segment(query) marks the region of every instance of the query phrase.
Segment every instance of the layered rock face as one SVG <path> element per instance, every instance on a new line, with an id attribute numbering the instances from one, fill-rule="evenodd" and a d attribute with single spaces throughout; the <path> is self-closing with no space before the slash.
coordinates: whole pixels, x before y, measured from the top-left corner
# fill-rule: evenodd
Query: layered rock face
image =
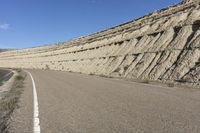
<path id="1" fill-rule="evenodd" d="M 129 22 L 86 36 L 78 38 L 59 44 L 48 46 L 9 51 L 0 53 L 0 67 L 24 68 L 39 69 L 47 69 L 77 72 L 99 75 L 136 79 L 143 79 L 165 81 L 180 81 L 198 85 L 200 84 L 200 0 L 186 0 L 181 3 L 146 15 L 145 16 Z"/>

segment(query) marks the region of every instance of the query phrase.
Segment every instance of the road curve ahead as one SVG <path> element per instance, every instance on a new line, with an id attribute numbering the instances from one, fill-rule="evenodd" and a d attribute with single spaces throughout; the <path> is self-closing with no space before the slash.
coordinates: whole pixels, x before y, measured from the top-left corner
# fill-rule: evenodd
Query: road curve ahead
<path id="1" fill-rule="evenodd" d="M 146 84 L 142 84 L 120 80 L 70 73 L 57 71 L 32 70 L 28 70 L 32 75 L 36 84 L 39 116 L 40 122 L 39 122 L 41 133 L 200 133 L 200 90 L 196 89 L 183 89 L 154 86 Z M 33 88 L 31 79 L 28 74 L 25 83 L 24 91 L 20 101 L 20 108 L 14 112 L 11 124 L 10 132 L 19 133 L 33 133 L 33 109 L 34 111 L 33 102 Z"/>

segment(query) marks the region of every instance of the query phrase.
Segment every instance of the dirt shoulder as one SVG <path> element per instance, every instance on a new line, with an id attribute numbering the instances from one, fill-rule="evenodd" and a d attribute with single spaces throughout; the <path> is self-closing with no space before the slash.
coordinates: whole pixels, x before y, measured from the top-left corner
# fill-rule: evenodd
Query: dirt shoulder
<path id="1" fill-rule="evenodd" d="M 21 94 L 23 90 L 23 82 L 26 76 L 25 72 L 24 72 L 20 70 L 13 70 L 13 75 L 6 83 L 1 86 L 0 87 L 0 131 L 1 133 L 5 133 L 8 132 L 9 126 L 9 119 L 10 119 L 12 114 L 14 110 L 14 109 L 18 108 L 18 102 Z"/>

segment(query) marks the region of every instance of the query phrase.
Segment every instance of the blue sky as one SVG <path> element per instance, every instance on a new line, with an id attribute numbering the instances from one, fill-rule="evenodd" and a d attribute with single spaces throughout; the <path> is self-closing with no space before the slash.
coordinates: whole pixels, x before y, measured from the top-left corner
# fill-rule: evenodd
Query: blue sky
<path id="1" fill-rule="evenodd" d="M 56 42 L 69 40 L 69 39 L 83 35 L 98 31 L 133 19 L 144 15 L 145 14 L 181 1 L 182 0 L 0 0 L 0 48 L 21 48 L 32 47 L 40 45 L 56 43 Z"/>

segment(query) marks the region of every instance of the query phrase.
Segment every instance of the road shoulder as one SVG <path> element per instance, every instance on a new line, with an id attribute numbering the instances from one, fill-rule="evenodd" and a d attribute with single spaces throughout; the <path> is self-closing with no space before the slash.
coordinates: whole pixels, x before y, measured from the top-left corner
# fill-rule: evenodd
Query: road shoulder
<path id="1" fill-rule="evenodd" d="M 10 120 L 10 124 L 9 133 L 32 133 L 33 129 L 32 128 L 33 122 L 32 117 L 33 119 L 33 103 L 32 88 L 31 84 L 32 85 L 31 81 L 30 76 L 27 75 L 25 81 L 24 79 L 23 94 L 22 92 L 21 97 L 18 104 L 18 108 L 14 110 L 13 114 Z"/>

